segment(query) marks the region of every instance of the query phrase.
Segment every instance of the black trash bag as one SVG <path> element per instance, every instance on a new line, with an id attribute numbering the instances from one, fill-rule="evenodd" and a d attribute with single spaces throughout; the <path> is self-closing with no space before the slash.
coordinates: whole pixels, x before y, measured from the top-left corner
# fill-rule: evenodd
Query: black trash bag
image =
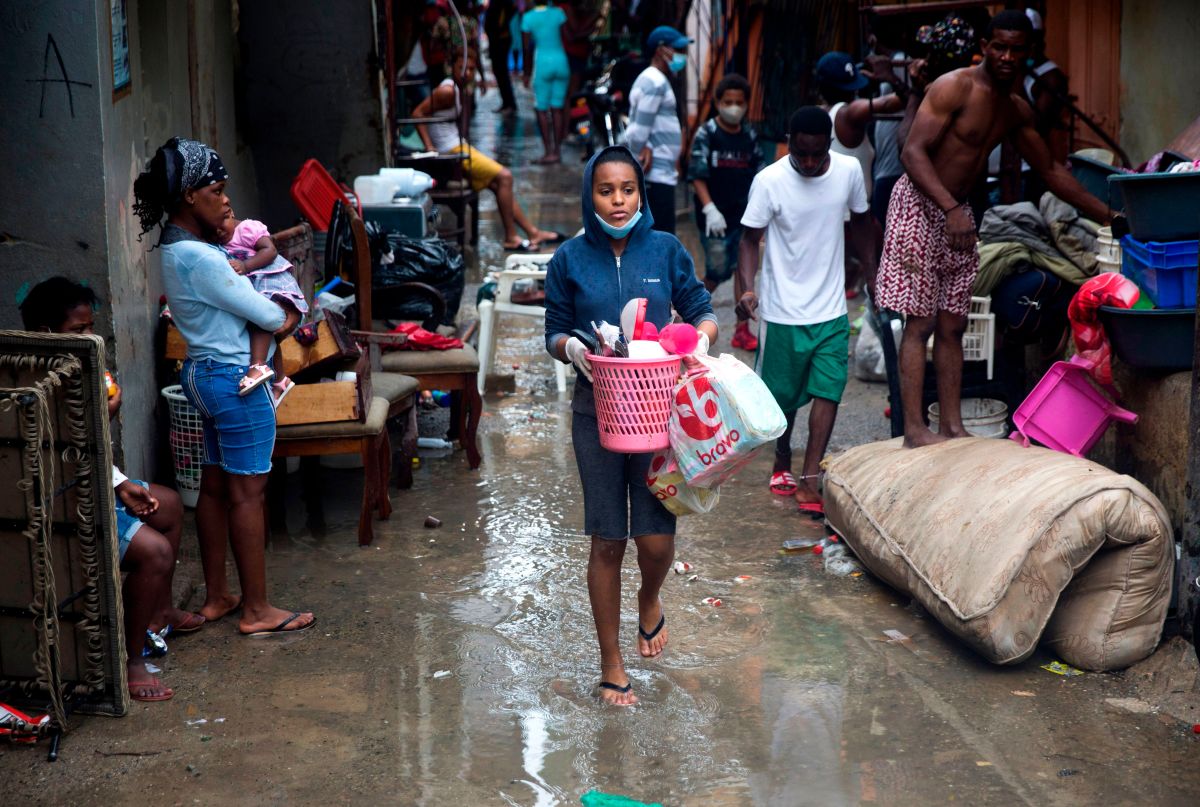
<path id="1" fill-rule="evenodd" d="M 374 233 L 367 231 L 371 246 L 373 270 L 373 290 L 384 290 L 404 283 L 417 282 L 433 286 L 442 294 L 446 303 L 441 325 L 454 325 L 465 287 L 465 263 L 460 253 L 446 241 L 439 239 L 416 239 L 391 232 L 380 232 L 377 228 Z M 420 296 L 389 295 L 385 292 L 374 297 L 373 314 L 376 319 L 419 321 L 427 320 L 434 312 L 428 300 Z M 387 252 L 391 252 L 392 262 L 383 264 L 382 259 Z"/>

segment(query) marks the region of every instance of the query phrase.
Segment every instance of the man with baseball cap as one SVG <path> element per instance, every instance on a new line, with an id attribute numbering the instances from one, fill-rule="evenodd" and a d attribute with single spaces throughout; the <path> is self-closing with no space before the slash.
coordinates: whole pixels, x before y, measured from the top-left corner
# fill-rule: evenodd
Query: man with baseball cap
<path id="1" fill-rule="evenodd" d="M 647 201 L 654 220 L 654 229 L 675 234 L 675 188 L 678 182 L 677 162 L 682 149 L 682 131 L 678 117 L 676 98 L 669 78 L 682 71 L 686 63 L 686 49 L 691 40 L 671 26 L 658 26 L 648 37 L 646 51 L 651 57 L 650 66 L 635 80 L 630 93 L 630 118 L 624 142 L 640 161 L 646 173 Z"/>

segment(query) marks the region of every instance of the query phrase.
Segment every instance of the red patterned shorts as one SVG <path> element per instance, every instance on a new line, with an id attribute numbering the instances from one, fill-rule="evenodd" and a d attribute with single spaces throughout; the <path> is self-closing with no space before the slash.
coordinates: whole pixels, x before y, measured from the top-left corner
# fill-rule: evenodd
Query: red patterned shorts
<path id="1" fill-rule="evenodd" d="M 966 252 L 950 248 L 945 232 L 945 214 L 935 202 L 917 189 L 905 174 L 895 184 L 889 205 L 884 246 L 876 283 L 876 303 L 882 308 L 918 317 L 932 317 L 940 310 L 966 317 L 970 309 L 971 289 L 979 268 L 978 250 L 974 245 Z M 968 215 L 974 215 L 967 206 Z"/>

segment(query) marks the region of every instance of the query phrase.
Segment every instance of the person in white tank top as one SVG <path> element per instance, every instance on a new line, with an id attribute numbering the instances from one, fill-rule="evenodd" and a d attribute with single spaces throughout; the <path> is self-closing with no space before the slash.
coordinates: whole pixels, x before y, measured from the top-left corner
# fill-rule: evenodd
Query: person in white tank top
<path id="1" fill-rule="evenodd" d="M 532 223 L 515 199 L 513 187 L 513 175 L 509 169 L 471 146 L 460 126 L 464 116 L 459 84 L 475 73 L 475 57 L 472 51 L 465 52 L 460 49 L 454 53 L 451 66 L 453 76 L 444 80 L 434 90 L 432 94 L 413 109 L 412 117 L 428 119 L 432 122 L 417 125 L 418 132 L 427 149 L 442 154 L 464 154 L 466 175 L 475 191 L 491 190 L 495 195 L 504 232 L 503 245 L 506 251 L 532 251 L 544 245 L 559 244 L 569 237 L 559 232 L 542 230 Z M 517 230 L 518 226 L 528 235 L 522 239 Z"/>

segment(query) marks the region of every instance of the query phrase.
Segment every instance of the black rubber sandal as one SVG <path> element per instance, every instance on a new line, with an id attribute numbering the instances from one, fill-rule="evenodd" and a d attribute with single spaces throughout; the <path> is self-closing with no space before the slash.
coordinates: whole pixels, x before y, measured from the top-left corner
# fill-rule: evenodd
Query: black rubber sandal
<path id="1" fill-rule="evenodd" d="M 623 687 L 617 685 L 606 681 L 601 681 L 599 684 L 599 688 L 611 690 L 621 694 L 626 694 L 632 691 L 632 682 L 628 683 Z"/>
<path id="2" fill-rule="evenodd" d="M 641 627 L 640 622 L 638 630 L 640 637 L 644 640 L 648 642 L 654 639 L 661 631 L 665 624 L 665 615 L 662 615 L 657 626 L 652 631 L 648 633 Z"/>

